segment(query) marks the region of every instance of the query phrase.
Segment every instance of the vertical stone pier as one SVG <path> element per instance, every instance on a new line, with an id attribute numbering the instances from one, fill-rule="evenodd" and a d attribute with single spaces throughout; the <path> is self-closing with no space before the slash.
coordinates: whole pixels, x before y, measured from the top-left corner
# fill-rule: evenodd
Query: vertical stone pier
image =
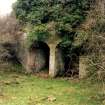
<path id="1" fill-rule="evenodd" d="M 26 72 L 28 73 L 32 73 L 31 66 L 33 62 L 33 60 L 30 52 L 28 50 L 26 54 L 27 55 L 26 58 Z"/>
<path id="2" fill-rule="evenodd" d="M 79 78 L 82 79 L 87 77 L 88 71 L 87 72 L 88 64 L 88 56 L 80 56 L 79 59 Z"/>
<path id="3" fill-rule="evenodd" d="M 57 74 L 56 65 L 55 67 L 56 63 L 55 65 L 56 61 L 55 63 L 56 58 L 55 57 L 56 45 L 52 44 L 48 46 L 50 46 L 50 53 L 49 66 L 49 76 L 51 77 L 55 77 Z"/>

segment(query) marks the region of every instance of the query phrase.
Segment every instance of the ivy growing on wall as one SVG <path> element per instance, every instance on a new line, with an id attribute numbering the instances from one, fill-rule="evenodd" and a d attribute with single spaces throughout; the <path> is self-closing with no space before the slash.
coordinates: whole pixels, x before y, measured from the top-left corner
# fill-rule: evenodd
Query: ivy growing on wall
<path id="1" fill-rule="evenodd" d="M 50 33 L 49 33 L 45 24 L 41 24 L 37 26 L 33 26 L 30 28 L 33 28 L 29 30 L 27 40 L 28 38 L 28 44 L 30 47 L 31 43 L 32 45 L 35 40 L 44 41 L 48 39 L 50 35 Z"/>

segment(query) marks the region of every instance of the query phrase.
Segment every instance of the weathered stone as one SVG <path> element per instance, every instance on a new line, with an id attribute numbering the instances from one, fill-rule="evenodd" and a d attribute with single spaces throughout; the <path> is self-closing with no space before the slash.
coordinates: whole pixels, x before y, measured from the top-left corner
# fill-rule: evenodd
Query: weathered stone
<path id="1" fill-rule="evenodd" d="M 55 77 L 56 75 L 55 62 L 55 48 L 56 46 L 52 44 L 51 46 L 50 44 L 50 55 L 49 68 L 49 74 L 51 77 Z"/>
<path id="2" fill-rule="evenodd" d="M 33 72 L 39 72 L 42 68 L 43 70 L 46 65 L 46 59 L 45 52 L 42 51 L 44 50 L 38 49 L 34 49 L 36 50 L 28 53 L 30 53 L 28 59 L 28 64 L 30 68 Z M 49 56 L 49 55 L 48 54 L 48 56 Z"/>
<path id="3" fill-rule="evenodd" d="M 82 78 L 86 78 L 88 71 L 87 72 L 88 64 L 88 57 L 86 56 L 80 56 L 79 59 L 79 78 L 82 79 Z"/>

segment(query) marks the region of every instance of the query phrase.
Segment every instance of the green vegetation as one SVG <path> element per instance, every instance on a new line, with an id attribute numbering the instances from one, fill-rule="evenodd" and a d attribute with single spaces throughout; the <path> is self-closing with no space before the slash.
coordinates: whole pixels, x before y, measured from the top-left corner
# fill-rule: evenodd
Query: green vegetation
<path id="1" fill-rule="evenodd" d="M 71 42 L 76 35 L 76 31 L 75 29 L 82 23 L 85 18 L 89 9 L 89 0 L 18 0 L 14 5 L 14 11 L 16 15 L 17 19 L 19 19 L 19 21 L 27 26 L 28 24 L 28 31 L 29 35 L 28 36 L 31 42 L 38 39 L 39 40 L 46 40 L 46 37 L 47 39 L 49 34 L 50 36 L 53 30 L 54 32 L 55 33 L 52 33 L 61 37 L 63 41 L 63 45 L 66 46 L 71 45 L 71 43 L 68 43 L 68 39 Z M 52 23 L 54 24 L 51 24 Z"/>
<path id="2" fill-rule="evenodd" d="M 102 92 L 100 91 L 99 90 L 99 84 L 91 84 L 86 81 L 85 82 L 77 80 L 68 80 L 60 78 L 56 79 L 47 78 L 43 79 L 44 78 L 37 77 L 33 75 L 28 75 L 20 74 L 13 72 L 9 73 L 11 72 L 0 72 L 0 105 L 101 105 L 101 103 L 104 99 L 102 97 L 105 97 L 100 94 Z M 101 97 L 100 99 L 100 95 Z"/>
<path id="3" fill-rule="evenodd" d="M 80 49 L 81 44 L 85 43 L 83 47 L 84 52 L 83 53 L 87 55 L 89 55 L 89 67 L 88 69 L 90 78 L 87 80 L 72 79 L 60 78 L 52 79 L 47 77 L 45 78 L 32 75 L 28 75 L 22 74 L 22 69 L 21 65 L 15 65 L 15 68 L 12 64 L 12 68 L 5 64 L 4 66 L 5 70 L 2 70 L 3 67 L 0 67 L 0 105 L 105 105 L 105 50 L 104 52 L 105 46 L 105 28 L 104 30 L 105 24 L 105 18 L 101 16 L 101 12 L 97 12 L 98 16 L 94 16 L 95 15 L 95 10 L 93 10 L 91 15 L 92 18 L 92 14 L 93 14 L 95 21 L 93 20 L 94 25 L 91 23 L 92 19 L 87 19 L 90 20 L 90 26 L 87 25 L 88 29 L 83 26 L 84 29 L 82 31 L 82 25 L 80 30 L 78 27 L 85 19 L 87 15 L 87 11 L 89 11 L 89 1 L 91 0 L 18 0 L 14 6 L 14 11 L 18 20 L 24 25 L 26 30 L 28 34 L 28 39 L 30 44 L 32 44 L 34 40 L 44 41 L 48 39 L 51 35 L 58 35 L 62 40 L 62 42 L 57 46 L 62 48 L 63 52 L 66 57 L 64 59 L 69 56 L 75 54 L 79 55 Z M 75 38 L 79 39 L 79 43 L 73 43 Z M 93 80 L 91 82 L 95 82 L 94 83 L 90 83 L 90 79 L 91 80 Z M 83 24 L 86 26 L 86 23 Z M 89 21 L 86 22 L 89 23 Z"/>

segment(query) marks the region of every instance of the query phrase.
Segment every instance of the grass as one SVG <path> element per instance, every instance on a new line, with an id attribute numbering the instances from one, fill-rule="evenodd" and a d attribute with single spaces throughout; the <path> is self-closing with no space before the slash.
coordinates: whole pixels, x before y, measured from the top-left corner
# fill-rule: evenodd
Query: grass
<path id="1" fill-rule="evenodd" d="M 101 105 L 101 101 L 98 95 L 100 94 L 96 84 L 91 84 L 83 81 L 75 80 L 68 80 L 61 78 L 56 79 L 46 78 L 37 77 L 33 75 L 26 75 L 13 72 L 12 73 L 8 72 L 7 73 L 1 72 L 0 73 L 0 105 Z"/>

